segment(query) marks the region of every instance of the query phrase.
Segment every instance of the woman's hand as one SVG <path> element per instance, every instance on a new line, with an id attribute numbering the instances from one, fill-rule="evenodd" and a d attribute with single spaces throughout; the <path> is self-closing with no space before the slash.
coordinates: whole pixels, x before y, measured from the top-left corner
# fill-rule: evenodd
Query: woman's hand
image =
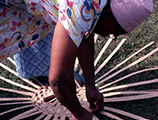
<path id="1" fill-rule="evenodd" d="M 83 39 L 83 40 L 79 48 L 78 55 L 79 61 L 82 68 L 85 80 L 86 92 L 87 99 L 90 104 L 90 109 L 91 107 L 92 112 L 96 112 L 98 110 L 102 109 L 104 105 L 103 100 L 103 95 L 99 92 L 95 86 L 94 73 L 94 38 L 93 34 L 91 34 L 88 39 Z"/>
<path id="2" fill-rule="evenodd" d="M 98 88 L 86 88 L 86 95 L 87 99 L 90 104 L 90 110 L 91 108 L 92 112 L 95 112 L 99 110 L 103 109 L 104 105 L 103 99 L 103 95 L 96 89 Z"/>

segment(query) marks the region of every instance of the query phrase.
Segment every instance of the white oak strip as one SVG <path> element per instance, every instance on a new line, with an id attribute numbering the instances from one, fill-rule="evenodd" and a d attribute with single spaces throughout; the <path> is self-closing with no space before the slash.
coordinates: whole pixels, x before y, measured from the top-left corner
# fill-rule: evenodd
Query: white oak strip
<path id="1" fill-rule="evenodd" d="M 101 88 L 104 88 L 104 86 L 98 88 L 101 89 L 103 90 L 101 90 L 99 91 L 103 93 L 104 92 L 108 92 L 109 91 L 121 89 L 131 87 L 135 87 L 136 86 L 149 84 L 156 83 L 158 82 L 158 79 L 152 79 L 154 80 L 143 81 L 129 84 L 121 85 L 117 86 L 104 89 Z"/>
<path id="2" fill-rule="evenodd" d="M 6 58 L 13 64 L 15 65 L 15 61 L 10 57 Z"/>
<path id="3" fill-rule="evenodd" d="M 37 92 L 37 90 L 27 86 L 20 84 L 6 78 L 0 76 L 0 79 L 15 86 L 28 90 L 33 92 Z"/>
<path id="4" fill-rule="evenodd" d="M 121 81 L 134 75 L 144 72 L 148 71 L 157 70 L 158 68 L 149 68 L 151 69 L 146 69 L 137 71 L 129 74 L 114 81 L 106 84 L 105 83 L 104 87 L 107 87 L 113 84 Z"/>
<path id="5" fill-rule="evenodd" d="M 145 46 L 133 54 L 129 56 L 129 57 L 119 64 L 117 65 L 106 73 L 102 76 L 95 81 L 97 82 L 102 79 L 102 78 L 106 76 L 112 72 L 125 63 L 133 57 L 139 53 L 143 50 L 152 45 L 154 42 L 151 42 Z"/>
<path id="6" fill-rule="evenodd" d="M 112 57 L 119 49 L 124 43 L 126 40 L 127 39 L 122 39 L 118 46 L 114 49 L 114 50 L 106 59 L 97 69 L 95 72 L 95 75 L 101 70 Z"/>
<path id="7" fill-rule="evenodd" d="M 152 93 L 140 95 L 134 95 L 123 97 L 118 97 L 108 98 L 104 98 L 104 102 L 119 102 L 128 101 L 139 100 L 151 98 L 158 97 L 158 93 L 156 92 L 154 92 Z"/>
<path id="8" fill-rule="evenodd" d="M 69 118 L 68 116 L 69 120 L 73 120 L 73 119 L 70 115 Z"/>
<path id="9" fill-rule="evenodd" d="M 99 36 L 99 35 L 95 33 L 94 36 L 94 42 L 95 44 L 97 40 Z"/>
<path id="10" fill-rule="evenodd" d="M 113 39 L 114 38 L 109 38 L 105 44 L 102 49 L 99 53 L 94 62 L 94 66 L 96 66 L 96 65 L 100 59 L 107 48 Z"/>
<path id="11" fill-rule="evenodd" d="M 1 90 L 9 92 L 12 92 L 24 95 L 31 96 L 34 94 L 30 92 L 25 92 L 11 89 L 3 88 L 0 87 L 0 91 Z"/>
<path id="12" fill-rule="evenodd" d="M 32 116 L 32 113 L 36 112 L 35 113 L 38 111 L 38 113 L 37 114 L 42 112 L 40 111 L 39 111 L 35 108 L 33 108 L 31 109 L 26 111 L 10 119 L 11 120 L 17 120 L 26 118 Z"/>
<path id="13" fill-rule="evenodd" d="M 61 115 L 59 120 L 65 120 L 66 116 L 62 114 L 63 115 Z"/>
<path id="14" fill-rule="evenodd" d="M 26 101 L 28 102 L 17 102 L 5 103 L 1 103 L 0 106 L 5 105 L 9 105 L 22 104 L 31 104 L 31 101 Z"/>
<path id="15" fill-rule="evenodd" d="M 102 111 L 100 111 L 100 113 L 112 119 L 119 120 L 123 120 L 123 119 L 119 117 L 108 112 Z"/>
<path id="16" fill-rule="evenodd" d="M 102 83 L 110 79 L 120 73 L 126 70 L 127 69 L 131 68 L 132 67 L 140 62 L 144 60 L 155 53 L 156 52 L 158 51 L 158 48 L 155 49 L 146 55 L 140 58 L 127 66 L 119 70 L 111 75 L 110 75 L 104 79 L 98 82 L 98 83 Z"/>
<path id="17" fill-rule="evenodd" d="M 76 57 L 74 68 L 74 71 L 78 71 L 77 70 L 79 63 L 78 57 Z"/>
<path id="18" fill-rule="evenodd" d="M 40 120 L 45 116 L 47 115 L 44 114 L 42 114 L 35 119 L 33 120 Z"/>
<path id="19" fill-rule="evenodd" d="M 0 66 L 8 71 L 18 77 L 22 80 L 29 84 L 38 89 L 40 86 L 37 85 L 26 79 L 20 78 L 15 71 L 4 65 L 5 64 L 0 63 Z"/>
<path id="20" fill-rule="evenodd" d="M 100 120 L 94 115 L 93 115 L 92 120 Z"/>
<path id="21" fill-rule="evenodd" d="M 105 110 L 106 110 L 116 113 L 129 117 L 137 120 L 149 120 L 140 116 L 138 116 L 128 112 L 114 108 L 109 107 L 105 106 L 104 109 Z"/>
<path id="22" fill-rule="evenodd" d="M 44 120 L 50 120 L 51 117 L 53 117 L 53 114 L 48 114 Z"/>
<path id="23" fill-rule="evenodd" d="M 27 108 L 35 106 L 33 105 L 27 105 L 25 106 L 19 107 L 8 110 L 4 112 L 0 113 L 0 116 L 8 113 L 14 111 Z"/>
<path id="24" fill-rule="evenodd" d="M 17 98 L 0 98 L 0 101 L 27 101 L 33 99 L 31 98 L 25 98 L 19 97 Z"/>
<path id="25" fill-rule="evenodd" d="M 155 92 L 153 91 L 127 91 L 123 92 L 124 91 L 120 92 L 112 92 L 103 94 L 104 97 L 106 98 L 107 97 L 119 95 L 136 95 L 145 94 L 149 94 L 150 93 L 151 94 Z"/>

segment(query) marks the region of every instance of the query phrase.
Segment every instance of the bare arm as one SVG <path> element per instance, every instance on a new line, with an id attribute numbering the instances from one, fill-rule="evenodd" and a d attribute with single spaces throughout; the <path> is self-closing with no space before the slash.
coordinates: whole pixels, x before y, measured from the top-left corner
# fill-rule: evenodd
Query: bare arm
<path id="1" fill-rule="evenodd" d="M 59 101 L 71 111 L 74 116 L 80 120 L 79 118 L 81 118 L 83 120 L 91 120 L 92 118 L 91 113 L 82 108 L 76 96 L 76 88 L 73 75 L 73 71 L 75 59 L 77 55 L 78 51 L 78 49 L 66 32 L 66 31 L 62 25 L 63 24 L 59 21 L 56 26 L 53 39 L 52 46 L 51 57 L 51 61 L 49 75 L 49 82 L 53 90 L 55 95 Z"/>
<path id="2" fill-rule="evenodd" d="M 86 94 L 88 101 L 90 104 L 90 106 L 93 112 L 94 112 L 103 108 L 104 104 L 103 101 L 103 97 L 96 88 L 95 86 L 94 73 L 94 38 L 93 34 L 91 34 L 88 39 L 83 39 L 78 51 L 78 55 L 79 61 L 83 70 L 85 81 L 86 90 Z"/>

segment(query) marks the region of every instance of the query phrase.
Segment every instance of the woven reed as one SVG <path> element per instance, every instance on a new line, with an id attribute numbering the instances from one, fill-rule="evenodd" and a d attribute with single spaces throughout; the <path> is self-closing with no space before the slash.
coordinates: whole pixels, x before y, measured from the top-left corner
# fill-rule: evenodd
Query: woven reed
<path id="1" fill-rule="evenodd" d="M 48 86 L 44 86 L 40 87 L 32 96 L 32 100 L 31 101 L 32 103 L 38 111 L 41 111 L 43 113 L 49 115 L 47 114 L 52 114 L 54 116 L 61 117 L 59 116 L 65 115 L 67 117 L 72 116 L 72 115 L 68 109 L 61 104 L 60 103 L 55 97 L 55 96 L 50 86 L 46 87 Z M 90 110 L 89 107 L 89 103 L 87 101 L 85 94 L 85 88 L 83 87 L 79 88 L 81 89 L 77 89 L 77 96 L 82 107 L 83 107 L 89 111 Z"/>
<path id="2" fill-rule="evenodd" d="M 4 77 L 0 76 L 0 80 L 4 81 L 14 86 L 21 88 L 25 90 L 17 90 L 1 87 L 0 86 L 0 90 L 4 91 L 11 92 L 27 96 L 28 97 L 20 97 L 0 98 L 1 106 L 6 106 L 19 104 L 24 106 L 14 108 L 0 113 L 0 117 L 11 112 L 21 109 L 30 109 L 17 115 L 9 120 L 17 120 L 26 118 L 34 116 L 40 114 L 35 120 L 41 120 L 39 119 L 49 120 L 53 118 L 53 120 L 65 120 L 67 117 L 69 120 L 73 120 L 72 115 L 69 110 L 65 107 L 56 99 L 54 94 L 50 86 L 44 86 L 38 79 L 33 79 L 38 83 L 36 84 L 26 79 L 19 79 L 28 84 L 28 86 L 8 79 Z M 147 54 L 141 57 L 130 64 L 122 68 L 117 71 L 117 69 L 121 66 L 126 62 L 145 49 L 154 44 L 154 42 L 150 43 L 131 55 L 113 68 L 107 72 L 103 75 L 96 79 L 96 86 L 98 86 L 99 91 L 103 94 L 104 98 L 104 103 L 113 102 L 122 102 L 126 101 L 139 100 L 151 98 L 158 97 L 157 89 L 148 90 L 132 91 L 121 91 L 121 89 L 132 87 L 137 87 L 140 85 L 145 85 L 149 84 L 158 83 L 158 79 L 140 81 L 131 83 L 124 85 L 110 86 L 121 81 L 127 79 L 132 76 L 138 74 L 148 71 L 158 70 L 158 68 L 153 68 L 141 70 L 128 74 L 118 79 L 115 79 L 107 84 L 103 84 L 106 80 L 106 82 L 110 79 L 115 77 L 115 76 L 137 64 L 146 59 L 158 51 L 158 48 L 156 48 Z M 118 115 L 123 116 L 137 120 L 148 120 L 145 118 L 137 115 L 118 109 L 106 106 L 105 106 L 103 110 L 98 114 L 114 119 L 121 120 L 123 119 L 117 116 Z M 85 87 L 81 87 L 76 79 L 76 86 L 77 96 L 81 104 L 85 109 L 89 110 L 89 104 L 85 96 Z M 95 74 L 98 74 L 100 71 L 119 49 L 124 43 L 127 39 L 123 39 L 107 58 L 103 62 L 100 66 L 97 67 Z M 94 62 L 94 66 L 96 66 L 107 48 L 112 41 L 113 37 L 112 37 L 107 40 L 107 43 L 103 47 Z M 0 62 L 0 66 L 8 71 L 17 77 L 17 73 L 13 70 Z M 82 69 L 80 69 L 75 79 L 79 78 L 83 83 L 82 74 Z M 76 71 L 79 67 L 79 62 L 77 58 L 76 59 L 74 71 Z M 93 116 L 93 120 L 98 120 L 97 116 Z M 13 64 L 15 63 L 12 59 L 8 58 Z"/>

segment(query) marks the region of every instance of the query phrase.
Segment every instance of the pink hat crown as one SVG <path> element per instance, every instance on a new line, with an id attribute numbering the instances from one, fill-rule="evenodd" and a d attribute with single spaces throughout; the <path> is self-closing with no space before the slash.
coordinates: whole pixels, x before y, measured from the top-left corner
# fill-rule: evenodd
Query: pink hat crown
<path id="1" fill-rule="evenodd" d="M 131 32 L 133 30 L 139 25 L 147 18 L 150 16 L 153 10 L 153 4 L 152 0 L 111 0 L 111 8 L 114 15 L 116 19 L 123 29 L 127 31 L 127 32 Z"/>

